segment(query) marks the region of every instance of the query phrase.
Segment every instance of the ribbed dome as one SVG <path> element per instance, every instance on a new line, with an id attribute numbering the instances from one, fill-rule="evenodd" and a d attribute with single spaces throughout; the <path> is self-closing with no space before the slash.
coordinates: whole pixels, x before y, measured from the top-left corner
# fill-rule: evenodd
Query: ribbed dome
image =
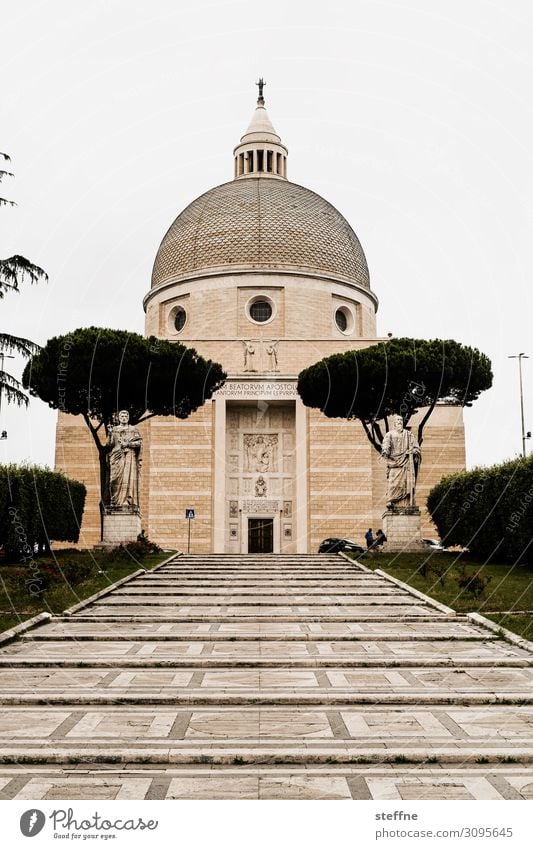
<path id="1" fill-rule="evenodd" d="M 183 275 L 216 268 L 259 270 L 263 269 L 304 270 L 345 279 L 370 289 L 367 263 L 359 240 L 346 220 L 333 206 L 320 196 L 304 187 L 287 181 L 268 177 L 233 180 L 213 188 L 192 202 L 176 219 L 164 237 L 157 253 L 152 276 L 152 288 Z"/>

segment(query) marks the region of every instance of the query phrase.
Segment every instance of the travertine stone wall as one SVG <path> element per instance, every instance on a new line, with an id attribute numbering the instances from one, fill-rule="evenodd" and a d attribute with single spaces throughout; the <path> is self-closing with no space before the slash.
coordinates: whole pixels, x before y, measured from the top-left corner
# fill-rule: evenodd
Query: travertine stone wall
<path id="1" fill-rule="evenodd" d="M 144 441 L 140 488 L 142 527 L 149 537 L 165 547 L 183 548 L 187 541 L 187 523 L 184 517 L 186 508 L 195 507 L 197 516 L 193 525 L 194 550 L 201 552 L 211 551 L 212 500 L 212 402 L 207 402 L 205 406 L 184 421 L 170 418 L 150 419 L 138 426 Z M 88 490 L 79 543 L 80 547 L 91 547 L 100 540 L 99 473 L 97 450 L 81 417 L 59 413 L 57 429 L 55 467 L 71 477 L 85 483 Z"/>
<path id="2" fill-rule="evenodd" d="M 151 419 L 147 444 L 150 460 L 150 474 L 147 482 L 150 494 L 149 507 L 146 513 L 142 503 L 143 516 L 147 515 L 146 524 L 148 536 L 164 547 L 186 548 L 188 523 L 185 519 L 185 510 L 190 507 L 195 509 L 196 517 L 191 526 L 193 552 L 204 553 L 212 550 L 213 435 L 213 403 L 210 401 L 184 421 L 168 417 Z"/>
<path id="3" fill-rule="evenodd" d="M 329 536 L 346 537 L 359 540 L 364 530 L 372 523 L 372 448 L 359 423 L 326 418 L 316 410 L 309 410 L 309 477 L 310 551 L 316 551 L 321 540 Z"/>
<path id="4" fill-rule="evenodd" d="M 370 526 L 375 531 L 382 526 L 386 500 L 386 464 L 368 440 L 360 423 L 356 421 L 346 422 L 327 418 L 312 409 L 309 413 L 310 551 L 316 550 L 321 539 L 330 536 L 348 537 L 362 543 L 366 531 Z M 424 430 L 423 457 L 417 488 L 417 501 L 421 509 L 421 535 L 428 537 L 438 536 L 425 506 L 429 490 L 444 476 L 465 467 L 464 429 L 462 407 L 437 406 Z M 418 423 L 423 413 L 419 413 L 411 422 L 412 431 L 416 436 Z"/>
<path id="5" fill-rule="evenodd" d="M 191 343 L 212 338 L 221 339 L 259 337 L 269 338 L 310 339 L 354 340 L 361 336 L 374 339 L 376 333 L 375 316 L 375 300 L 369 291 L 343 282 L 337 282 L 316 276 L 305 276 L 294 274 L 258 273 L 212 275 L 192 280 L 186 279 L 150 292 L 146 300 L 146 333 Z M 358 305 L 362 316 L 360 328 L 347 336 L 336 327 L 334 320 L 334 298 Z M 252 324 L 246 316 L 245 308 L 248 300 L 262 293 L 268 296 L 275 304 L 275 315 L 270 323 L 262 325 Z M 176 332 L 171 319 L 172 310 L 179 303 L 187 310 L 187 323 L 180 333 Z"/>
<path id="6" fill-rule="evenodd" d="M 214 468 L 214 403 L 210 401 L 186 421 L 163 418 L 151 419 L 140 427 L 145 442 L 141 487 L 142 526 L 150 537 L 165 547 L 185 548 L 187 539 L 186 507 L 195 507 L 197 517 L 193 523 L 193 551 L 208 552 L 213 550 Z M 380 528 L 385 507 L 386 467 L 364 433 L 360 423 L 328 419 L 315 410 L 307 410 L 308 503 L 308 551 L 315 551 L 322 538 L 329 536 L 347 536 L 361 542 L 368 527 Z M 443 476 L 465 466 L 464 433 L 461 407 L 437 406 L 425 430 L 422 465 L 417 490 L 417 500 L 422 512 L 422 536 L 433 537 L 437 534 L 424 507 L 428 492 Z M 87 483 L 88 493 L 79 545 L 90 547 L 98 541 L 100 525 L 97 452 L 81 418 L 59 413 L 57 434 L 56 467 L 70 476 Z M 279 480 L 285 497 L 279 501 L 293 501 L 292 513 L 296 507 L 293 484 Z M 225 536 L 229 535 L 229 501 L 235 499 L 229 486 L 225 494 Z M 285 539 L 285 550 L 291 550 L 298 531 L 293 519 L 290 538 Z M 279 465 L 292 463 L 288 449 Z M 291 487 L 292 499 L 287 497 L 287 487 Z M 416 434 L 416 418 L 412 430 Z"/>
<path id="7" fill-rule="evenodd" d="M 183 342 L 205 357 L 221 363 L 234 383 L 227 385 L 217 400 L 209 401 L 186 421 L 156 417 L 141 425 L 144 447 L 141 493 L 142 526 L 150 537 L 165 547 L 185 549 L 187 538 L 186 508 L 195 507 L 192 552 L 242 550 L 243 518 L 232 516 L 232 527 L 240 522 L 238 536 L 230 538 L 229 503 L 241 499 L 245 471 L 240 463 L 236 499 L 231 468 L 236 451 L 229 444 L 228 416 L 240 398 L 229 390 L 238 383 L 260 378 L 277 383 L 274 391 L 271 386 L 265 398 L 286 402 L 292 417 L 283 421 L 269 429 L 281 433 L 280 445 L 288 446 L 294 434 L 294 458 L 289 461 L 289 448 L 280 461 L 287 464 L 287 475 L 267 482 L 269 487 L 281 486 L 275 532 L 285 550 L 314 551 L 325 536 L 348 536 L 360 541 L 368 527 L 380 528 L 385 505 L 386 469 L 359 423 L 329 420 L 316 411 L 304 409 L 295 392 L 296 377 L 302 369 L 330 354 L 361 348 L 376 343 L 375 298 L 369 289 L 309 272 L 218 272 L 209 270 L 152 290 L 146 300 L 146 334 Z M 461 408 L 438 406 L 426 430 L 417 499 L 422 510 L 422 534 L 436 535 L 424 507 L 428 491 L 443 475 L 465 467 L 464 436 Z M 100 524 L 97 453 L 82 419 L 59 414 L 57 433 L 56 467 L 87 484 L 88 494 L 80 544 L 88 546 L 98 541 Z M 262 295 L 269 298 L 274 307 L 272 320 L 262 324 L 252 322 L 246 312 L 250 299 Z M 335 310 L 345 304 L 356 318 L 346 334 L 335 324 Z M 244 365 L 244 344 L 248 339 L 254 344 L 253 373 Z M 179 334 L 172 320 L 177 306 L 186 310 L 187 321 Z M 278 372 L 266 351 L 270 341 L 277 340 Z M 265 415 L 264 399 L 253 393 L 245 398 Z M 283 515 L 290 500 L 292 516 Z"/>

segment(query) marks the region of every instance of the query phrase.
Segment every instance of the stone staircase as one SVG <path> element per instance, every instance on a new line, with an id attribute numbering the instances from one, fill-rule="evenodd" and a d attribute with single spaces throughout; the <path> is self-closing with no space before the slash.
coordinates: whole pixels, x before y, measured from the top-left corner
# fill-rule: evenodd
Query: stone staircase
<path id="1" fill-rule="evenodd" d="M 533 654 L 467 618 L 453 613 L 340 556 L 183 555 L 118 587 L 70 616 L 58 616 L 0 650 L 0 798 L 31 799 L 127 798 L 490 799 L 533 799 Z"/>

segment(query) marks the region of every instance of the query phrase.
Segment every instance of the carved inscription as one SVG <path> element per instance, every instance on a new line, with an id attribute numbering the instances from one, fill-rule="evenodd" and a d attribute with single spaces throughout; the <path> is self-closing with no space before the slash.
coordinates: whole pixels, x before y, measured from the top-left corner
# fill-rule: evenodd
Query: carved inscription
<path id="1" fill-rule="evenodd" d="M 265 512 L 270 513 L 277 513 L 279 510 L 279 503 L 277 500 L 261 499 L 253 500 L 251 499 L 242 501 L 242 510 L 246 513 L 261 513 Z"/>
<path id="2" fill-rule="evenodd" d="M 297 398 L 296 381 L 240 381 L 238 382 L 229 380 L 224 385 L 216 394 L 220 397 L 249 399 L 262 398 Z"/>

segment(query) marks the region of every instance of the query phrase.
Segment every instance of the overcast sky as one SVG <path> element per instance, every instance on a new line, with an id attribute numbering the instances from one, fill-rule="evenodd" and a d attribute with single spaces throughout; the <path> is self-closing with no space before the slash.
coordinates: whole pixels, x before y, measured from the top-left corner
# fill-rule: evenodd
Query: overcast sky
<path id="1" fill-rule="evenodd" d="M 15 199 L 18 207 L 0 209 L 0 257 L 20 252 L 49 271 L 50 281 L 1 301 L 2 328 L 44 343 L 50 336 L 90 324 L 143 331 L 142 298 L 149 288 L 152 263 L 161 238 L 177 214 L 204 190 L 232 178 L 232 149 L 247 126 L 255 104 L 257 77 L 265 76 L 268 113 L 289 150 L 289 178 L 322 194 L 344 214 L 359 236 L 368 259 L 372 287 L 380 299 L 379 334 L 450 338 L 479 347 L 493 359 L 495 385 L 466 413 L 468 465 L 486 464 L 517 455 L 521 447 L 517 361 L 506 358 L 523 350 L 532 356 L 524 365 L 526 425 L 533 430 L 532 157 L 533 6 L 529 0 L 292 0 L 285 2 L 140 0 L 0 0 L 2 26 L 0 124 L 0 149 L 10 153 L 15 177 L 4 183 L 2 195 Z M 0 446 L 0 459 L 53 464 L 55 413 L 33 399 L 28 412 L 6 407 L 4 398 L 1 425 L 10 435 Z"/>

